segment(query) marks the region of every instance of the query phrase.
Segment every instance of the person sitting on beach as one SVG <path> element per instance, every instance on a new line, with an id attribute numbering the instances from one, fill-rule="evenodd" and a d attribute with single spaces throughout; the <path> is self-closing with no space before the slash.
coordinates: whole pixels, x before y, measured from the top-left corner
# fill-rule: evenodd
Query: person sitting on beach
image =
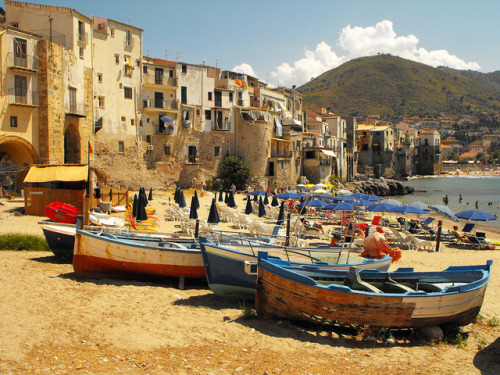
<path id="1" fill-rule="evenodd" d="M 354 237 L 358 236 L 362 238 L 365 238 L 365 232 L 357 225 L 352 224 L 354 223 L 349 223 L 349 225 L 345 228 L 344 233 L 346 243 L 347 242 L 352 242 L 354 239 Z"/>

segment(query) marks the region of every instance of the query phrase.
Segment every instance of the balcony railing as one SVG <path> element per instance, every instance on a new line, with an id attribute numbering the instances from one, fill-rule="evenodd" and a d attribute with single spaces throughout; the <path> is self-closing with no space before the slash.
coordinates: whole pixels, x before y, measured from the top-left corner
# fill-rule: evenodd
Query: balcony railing
<path id="1" fill-rule="evenodd" d="M 164 76 L 156 77 L 155 75 L 147 73 L 143 75 L 143 80 L 144 84 L 153 85 L 169 86 L 173 87 L 177 87 L 178 85 L 178 79 L 173 77 Z"/>
<path id="2" fill-rule="evenodd" d="M 155 103 L 155 100 L 151 99 L 147 99 L 143 101 L 143 108 L 145 109 L 158 110 L 177 110 L 179 106 L 176 100 L 168 100 L 162 99 L 159 103 Z"/>
<path id="3" fill-rule="evenodd" d="M 124 41 L 124 48 L 128 49 L 132 49 L 134 46 L 134 41 L 131 36 L 131 38 L 129 39 L 125 38 Z"/>
<path id="4" fill-rule="evenodd" d="M 78 43 L 79 42 L 86 44 L 88 43 L 88 34 L 89 33 L 85 32 L 77 36 Z"/>
<path id="5" fill-rule="evenodd" d="M 34 71 L 38 71 L 38 58 L 35 56 L 27 55 L 23 57 L 17 56 L 12 52 L 7 54 L 7 66 L 10 68 L 16 68 L 29 70 Z"/>
<path id="6" fill-rule="evenodd" d="M 68 115 L 71 115 L 79 117 L 86 117 L 86 116 L 88 112 L 88 105 L 84 103 L 78 102 L 66 102 L 65 107 L 66 111 L 64 112 Z"/>
<path id="7" fill-rule="evenodd" d="M 37 106 L 38 104 L 38 92 L 34 92 L 21 94 L 17 93 L 16 95 L 16 89 L 9 89 L 8 92 L 8 102 L 9 104 L 18 105 L 33 106 Z"/>
<path id="8" fill-rule="evenodd" d="M 188 155 L 188 164 L 198 164 L 199 162 L 199 157 L 198 157 L 195 155 Z"/>
<path id="9" fill-rule="evenodd" d="M 212 130 L 217 131 L 230 131 L 231 129 L 231 122 L 229 121 L 223 121 L 222 123 L 212 122 Z"/>

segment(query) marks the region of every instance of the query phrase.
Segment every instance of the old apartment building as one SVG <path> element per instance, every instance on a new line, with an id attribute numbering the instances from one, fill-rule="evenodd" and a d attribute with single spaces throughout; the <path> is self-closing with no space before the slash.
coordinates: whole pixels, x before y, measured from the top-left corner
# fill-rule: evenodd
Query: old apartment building
<path id="1" fill-rule="evenodd" d="M 352 177 L 355 168 L 345 162 L 348 155 L 346 121 L 339 116 L 321 112 L 317 123 L 306 118 L 301 95 L 295 89 L 273 88 L 254 77 L 201 64 L 193 64 L 142 56 L 143 29 L 107 18 L 88 17 L 71 8 L 5 0 L 6 17 L 0 36 L 3 79 L 1 101 L 2 108 L 0 146 L 2 161 L 18 166 L 40 163 L 63 164 L 92 162 L 107 169 L 112 177 L 119 181 L 127 177 L 120 165 L 134 165 L 138 175 L 165 185 L 193 186 L 216 175 L 218 167 L 226 155 L 237 155 L 250 163 L 253 177 L 262 177 L 269 187 L 296 185 L 298 177 L 305 176 L 312 182 L 326 181 L 331 174 L 346 178 Z"/>

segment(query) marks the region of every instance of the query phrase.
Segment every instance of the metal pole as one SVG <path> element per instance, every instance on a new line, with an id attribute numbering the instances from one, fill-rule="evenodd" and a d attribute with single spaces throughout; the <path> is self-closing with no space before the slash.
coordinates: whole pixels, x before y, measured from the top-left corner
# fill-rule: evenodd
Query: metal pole
<path id="1" fill-rule="evenodd" d="M 291 213 L 288 212 L 287 214 L 287 218 L 286 235 L 285 246 L 289 246 L 290 236 L 290 231 L 291 217 Z"/>
<path id="2" fill-rule="evenodd" d="M 438 227 L 436 241 L 436 252 L 439 252 L 440 242 L 441 233 L 442 229 L 442 221 L 438 221 Z"/>

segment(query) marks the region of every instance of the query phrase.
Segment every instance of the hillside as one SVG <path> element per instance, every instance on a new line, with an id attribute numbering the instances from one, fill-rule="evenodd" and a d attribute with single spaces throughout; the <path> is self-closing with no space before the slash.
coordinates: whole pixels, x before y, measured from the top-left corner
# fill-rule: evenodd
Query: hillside
<path id="1" fill-rule="evenodd" d="M 451 68 L 440 66 L 437 68 L 445 71 L 462 75 L 471 79 L 478 82 L 491 87 L 497 90 L 500 90 L 500 70 L 494 72 L 488 73 L 483 73 L 475 71 L 469 70 L 459 70 Z"/>
<path id="2" fill-rule="evenodd" d="M 343 115 L 364 115 L 379 114 L 386 118 L 391 118 L 403 115 L 435 116 L 441 113 L 452 115 L 477 114 L 481 112 L 488 112 L 498 118 L 500 114 L 500 91 L 465 76 L 390 55 L 378 55 L 355 59 L 327 72 L 298 88 L 304 97 L 304 104 L 309 108 L 325 107 L 336 113 Z"/>

